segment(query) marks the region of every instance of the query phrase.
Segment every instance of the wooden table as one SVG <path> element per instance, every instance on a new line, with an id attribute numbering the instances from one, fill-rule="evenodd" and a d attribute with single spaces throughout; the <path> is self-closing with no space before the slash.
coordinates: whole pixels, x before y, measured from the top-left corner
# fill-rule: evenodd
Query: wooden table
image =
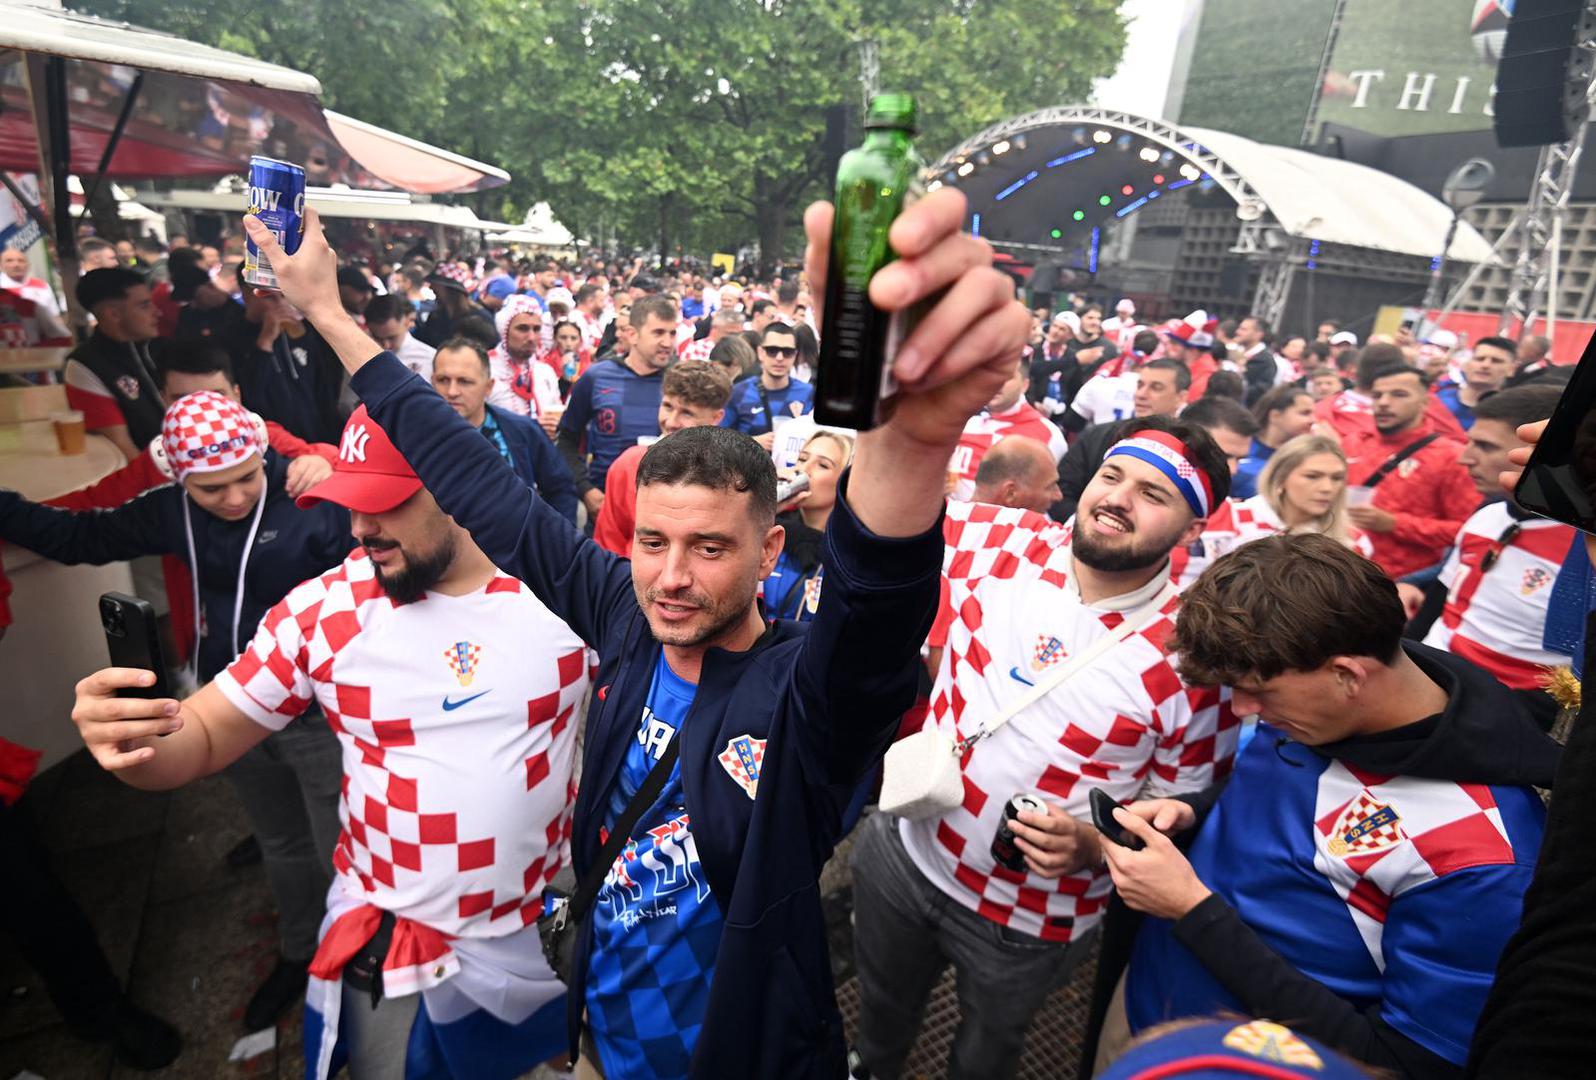
<path id="1" fill-rule="evenodd" d="M 13 622 L 0 645 L 0 685 L 7 688 L 7 708 L 0 715 L 0 736 L 44 752 L 41 771 L 82 746 L 70 717 L 76 680 L 107 664 L 107 652 L 98 617 L 98 597 L 105 591 L 131 592 L 132 584 L 127 562 L 101 566 L 65 566 L 8 543 L 4 549 L 4 568 L 14 588 L 10 600 Z M 85 453 L 71 456 L 59 454 L 52 425 L 48 420 L 0 424 L 0 484 L 39 502 L 96 482 L 123 465 L 121 454 L 105 437 L 88 435 Z"/>

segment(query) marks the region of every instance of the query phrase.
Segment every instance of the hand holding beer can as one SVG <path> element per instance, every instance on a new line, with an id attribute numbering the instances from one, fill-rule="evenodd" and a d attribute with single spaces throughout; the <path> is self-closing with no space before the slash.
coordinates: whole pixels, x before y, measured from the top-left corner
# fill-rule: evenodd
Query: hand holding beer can
<path id="1" fill-rule="evenodd" d="M 1047 808 L 1041 797 L 1032 793 L 1017 793 L 1005 805 L 999 826 L 991 844 L 990 853 L 997 864 L 1017 873 L 1026 873 L 1028 869 L 1024 854 L 1016 842 L 1016 836 L 1010 825 L 1022 810 L 1045 815 Z"/>
<path id="2" fill-rule="evenodd" d="M 248 214 L 254 215 L 272 232 L 285 253 L 291 255 L 297 252 L 304 234 L 306 186 L 305 173 L 299 165 L 255 155 L 250 161 Z M 280 291 L 278 280 L 267 258 L 262 254 L 246 232 L 243 277 L 246 283 L 258 289 Z"/>

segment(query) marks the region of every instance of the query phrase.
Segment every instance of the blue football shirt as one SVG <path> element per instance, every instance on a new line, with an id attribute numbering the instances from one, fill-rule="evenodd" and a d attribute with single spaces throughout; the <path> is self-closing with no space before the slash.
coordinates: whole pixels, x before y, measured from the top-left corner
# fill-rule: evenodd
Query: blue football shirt
<path id="1" fill-rule="evenodd" d="M 758 374 L 739 381 L 735 386 L 721 425 L 752 435 L 759 435 L 773 430 L 774 418 L 792 418 L 812 412 L 814 403 L 814 391 L 812 385 L 796 378 L 790 378 L 787 387 L 773 390 L 763 388 Z"/>
<path id="2" fill-rule="evenodd" d="M 611 869 L 593 907 L 594 939 L 586 990 L 588 1020 L 607 1079 L 686 1077 L 702 1022 L 724 921 L 702 872 L 690 828 L 678 763 L 655 805 L 642 815 L 630 840 Z M 612 827 L 684 721 L 698 688 L 672 673 L 662 653 L 655 669 L 636 740 L 628 750 L 606 810 L 606 828 Z"/>

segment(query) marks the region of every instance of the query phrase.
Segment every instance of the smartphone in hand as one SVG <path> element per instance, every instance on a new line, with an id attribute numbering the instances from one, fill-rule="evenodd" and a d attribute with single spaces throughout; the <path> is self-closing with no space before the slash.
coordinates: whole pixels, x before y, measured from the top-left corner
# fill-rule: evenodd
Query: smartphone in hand
<path id="1" fill-rule="evenodd" d="M 1089 794 L 1090 806 L 1094 825 L 1108 840 L 1131 850 L 1140 850 L 1145 846 L 1141 838 L 1126 830 L 1114 817 L 1113 811 L 1123 806 L 1100 788 L 1092 788 Z"/>
<path id="2" fill-rule="evenodd" d="M 150 699 L 174 698 L 162 652 L 155 613 L 152 606 L 143 599 L 110 591 L 99 598 L 99 610 L 112 666 L 154 671 L 157 680 L 152 686 L 123 688 L 117 691 L 117 696 Z"/>

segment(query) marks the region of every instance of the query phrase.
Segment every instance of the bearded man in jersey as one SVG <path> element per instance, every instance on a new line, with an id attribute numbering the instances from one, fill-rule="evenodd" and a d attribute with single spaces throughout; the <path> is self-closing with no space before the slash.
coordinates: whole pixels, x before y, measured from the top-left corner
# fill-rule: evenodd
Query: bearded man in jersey
<path id="1" fill-rule="evenodd" d="M 563 988 L 543 959 L 536 932 L 544 885 L 568 862 L 575 714 L 587 692 L 589 660 L 583 641 L 516 580 L 498 571 L 465 531 L 446 516 L 363 406 L 348 421 L 333 474 L 299 499 L 302 506 L 328 502 L 347 508 L 358 549 L 335 568 L 294 588 L 264 616 L 251 644 L 214 681 L 183 702 L 116 698 L 117 688 L 150 685 L 152 673 L 112 667 L 80 681 L 74 719 L 96 760 L 135 787 L 165 791 L 223 768 L 317 702 L 343 747 L 342 831 L 332 857 L 333 882 L 310 976 L 305 1027 L 306 1076 L 325 1079 L 349 1060 L 354 1077 L 394 1080 L 415 1076 L 510 1080 L 556 1054 L 565 1041 Z M 475 435 L 496 468 L 513 475 L 489 442 Z M 454 410 L 405 370 L 452 417 Z"/>
<path id="2" fill-rule="evenodd" d="M 450 514 L 502 568 L 519 576 L 599 652 L 598 690 L 589 713 L 572 843 L 576 872 L 608 862 L 608 879 L 574 935 L 571 1035 L 610 1080 L 650 1077 L 838 1077 L 846 1071 L 842 1024 L 835 1002 L 818 881 L 858 782 L 879 760 L 915 696 L 920 646 L 934 616 L 941 559 L 944 470 L 966 421 L 988 402 L 1012 370 L 1030 320 L 984 242 L 960 231 L 967 207 L 963 195 L 946 188 L 921 200 L 894 222 L 889 238 L 899 258 L 872 278 L 870 301 L 891 312 L 948 288 L 896 355 L 895 374 L 903 387 L 886 422 L 860 436 L 853 467 L 842 476 L 823 546 L 828 582 L 813 622 L 767 624 L 755 597 L 782 552 L 784 534 L 775 524 L 775 471 L 770 456 L 745 434 L 714 426 L 681 429 L 649 449 L 640 465 L 630 562 L 602 549 L 549 509 L 503 465 L 487 442 L 341 312 L 332 275 L 336 262 L 312 209 L 298 254 L 286 256 L 254 217 L 244 222 L 277 271 L 286 296 L 339 345 L 355 390 Z M 641 815 L 618 855 L 598 858 L 609 831 L 659 762 L 664 791 Z M 831 209 L 816 205 L 807 214 L 809 279 L 821 297 L 830 242 Z"/>
<path id="3" fill-rule="evenodd" d="M 1216 561 L 1184 594 L 1172 645 L 1184 677 L 1196 685 L 1228 685 L 1235 711 L 1259 716 L 1258 732 L 1241 754 L 1230 783 L 1183 799 L 1152 798 L 1114 812 L 1119 823 L 1146 845 L 1142 851 L 1103 843 L 1119 898 L 1145 915 L 1126 974 L 1109 1007 L 1097 1060 L 1102 1066 L 1130 1036 L 1167 1020 L 1237 1011 L 1259 1018 L 1290 1018 L 1295 1029 L 1363 1062 L 1413 1078 L 1459 1076 L 1503 946 L 1517 926 L 1542 836 L 1546 810 L 1533 786 L 1550 787 L 1561 750 L 1533 721 L 1508 689 L 1465 659 L 1401 638 L 1405 616 L 1394 585 L 1375 564 L 1321 534 L 1262 538 Z M 1185 855 L 1169 834 L 1194 835 Z"/>
<path id="4" fill-rule="evenodd" d="M 1227 772 L 1239 726 L 1218 691 L 1189 689 L 1178 677 L 1164 648 L 1179 600 L 1170 579 L 1170 550 L 1194 541 L 1229 490 L 1226 457 L 1203 428 L 1152 415 L 1126 423 L 1081 497 L 1073 528 L 1033 512 L 972 503 L 950 503 L 946 522 L 945 603 L 931 642 L 939 658 L 927 722 L 955 741 L 975 739 L 962 762 L 964 804 L 941 815 L 910 821 L 879 813 L 868 823 L 853 858 L 856 954 L 862 1003 L 857 1048 L 872 1077 L 896 1080 L 917 1036 L 927 996 L 949 962 L 957 971 L 961 1018 L 948 1063 L 949 1077 L 1009 1077 L 1016 1071 L 1026 1032 L 1046 996 L 1081 961 L 1111 890 L 1089 821 L 1088 791 L 1096 786 L 1125 801 L 1148 789 L 1165 794 L 1202 789 Z M 980 735 L 987 720 L 1028 692 L 1060 664 L 1088 651 L 1127 623 L 1134 631 L 986 738 Z M 1046 813 L 1023 811 L 1011 827 L 1026 858 L 1019 869 L 997 864 L 990 849 L 1009 799 L 1017 793 L 1036 793 L 1047 805 Z"/>

